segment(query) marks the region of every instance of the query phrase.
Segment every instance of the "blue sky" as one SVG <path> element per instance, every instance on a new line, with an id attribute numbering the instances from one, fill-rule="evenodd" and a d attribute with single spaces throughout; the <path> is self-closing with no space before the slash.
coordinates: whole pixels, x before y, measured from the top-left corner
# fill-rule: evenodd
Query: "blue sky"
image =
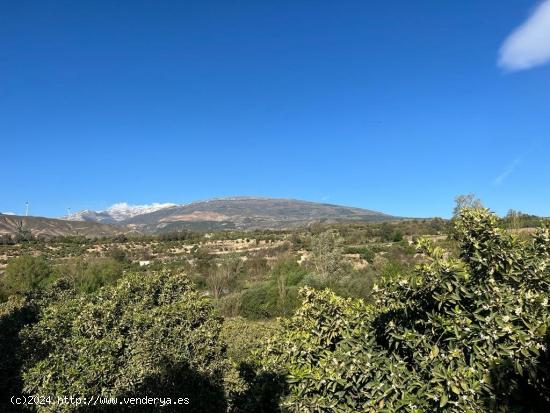
<path id="1" fill-rule="evenodd" d="M 454 195 L 474 192 L 493 210 L 503 214 L 510 208 L 550 216 L 550 75 L 549 36 L 540 35 L 550 24 L 540 10 L 547 5 L 531 1 L 348 1 L 329 2 L 305 1 L 42 1 L 0 2 L 0 141 L 2 169 L 0 211 L 21 213 L 28 199 L 32 215 L 60 216 L 70 209 L 103 209 L 114 203 L 188 202 L 193 200 L 233 195 L 255 195 L 296 198 L 363 207 L 403 216 L 450 216 Z M 522 26 L 534 12 L 538 17 L 528 27 Z"/>

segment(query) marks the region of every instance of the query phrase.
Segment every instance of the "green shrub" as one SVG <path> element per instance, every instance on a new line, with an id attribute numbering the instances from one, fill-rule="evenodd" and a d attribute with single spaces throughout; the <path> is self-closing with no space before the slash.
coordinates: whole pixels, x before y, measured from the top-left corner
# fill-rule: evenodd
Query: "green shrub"
<path id="1" fill-rule="evenodd" d="M 365 260 L 370 263 L 372 263 L 376 255 L 373 249 L 365 246 L 361 247 L 352 246 L 345 248 L 345 253 L 348 254 L 359 254 L 361 258 Z"/>
<path id="2" fill-rule="evenodd" d="M 36 257 L 29 255 L 23 255 L 9 261 L 5 271 L 5 275 L 2 279 L 2 288 L 6 293 L 6 295 L 15 294 L 19 294 L 43 288 L 51 281 L 52 271 L 51 265 L 42 256 Z"/>
<path id="3" fill-rule="evenodd" d="M 419 412 L 550 411 L 550 395 L 548 383 L 548 340 L 547 329 L 550 319 L 548 303 L 550 288 L 550 230 L 542 227 L 529 242 L 523 242 L 497 229 L 497 217 L 483 209 L 464 208 L 456 220 L 454 233 L 460 246 L 460 259 L 450 257 L 445 251 L 424 241 L 419 244 L 425 260 L 412 273 L 392 274 L 375 291 L 375 306 L 369 307 L 361 300 L 343 299 L 328 291 L 303 290 L 304 303 L 293 318 L 283 321 L 283 330 L 267 344 L 262 356 L 265 370 L 285 375 L 289 388 L 282 402 L 284 408 L 292 412 L 394 412 L 398 411 Z"/>
<path id="4" fill-rule="evenodd" d="M 238 364 L 253 361 L 253 353 L 261 350 L 266 339 L 271 336 L 277 327 L 277 323 L 271 320 L 267 321 L 253 321 L 238 317 L 230 318 L 224 320 L 221 337 L 227 344 L 227 354 L 230 360 Z"/>
<path id="5" fill-rule="evenodd" d="M 97 290 L 102 286 L 113 283 L 121 277 L 125 268 L 125 263 L 111 258 L 89 258 L 85 259 L 79 258 L 73 258 L 58 266 L 55 270 L 57 277 L 69 280 L 77 291 L 84 292 L 92 292 Z"/>
<path id="6" fill-rule="evenodd" d="M 217 306 L 221 314 L 225 317 L 236 317 L 241 315 L 242 292 L 237 292 L 235 293 L 231 293 L 221 297 L 216 303 Z"/>
<path id="7" fill-rule="evenodd" d="M 25 297 L 17 296 L 11 296 L 6 303 L 0 303 L 0 396 L 0 411 L 15 411 L 14 407 L 10 402 L 10 397 L 20 395 L 22 391 L 22 382 L 20 374 L 22 361 L 21 354 L 21 343 L 18 335 L 21 329 L 26 325 L 36 321 L 38 312 L 35 306 L 31 305 Z"/>
<path id="8" fill-rule="evenodd" d="M 277 295 L 277 286 L 270 282 L 262 282 L 242 292 L 240 311 L 242 316 L 254 320 L 274 317 L 278 314 Z"/>
<path id="9" fill-rule="evenodd" d="M 246 383 L 232 398 L 231 413 L 280 413 L 279 399 L 284 387 L 283 381 L 275 374 L 261 371 L 257 363 L 258 360 L 256 354 L 262 350 L 266 339 L 272 336 L 279 326 L 275 321 L 252 321 L 241 318 L 233 318 L 224 320 L 222 332 L 222 337 L 228 346 L 228 357 L 239 372 L 239 378 Z"/>
<path id="10" fill-rule="evenodd" d="M 141 273 L 126 275 L 114 285 L 109 285 L 93 293 L 55 302 L 45 308 L 39 322 L 21 331 L 25 353 L 23 376 L 25 393 L 32 395 L 71 396 L 89 397 L 95 395 L 114 397 L 130 396 L 173 397 L 189 397 L 191 401 L 185 411 L 225 411 L 227 407 L 226 396 L 232 389 L 224 389 L 224 377 L 229 372 L 224 356 L 224 345 L 220 339 L 221 319 L 213 313 L 209 300 L 192 290 L 190 281 L 183 275 L 164 273 L 149 274 L 145 277 Z M 41 411 L 60 411 L 60 407 L 55 405 L 36 406 Z M 65 405 L 65 410 L 75 410 L 77 406 Z"/>
<path id="11" fill-rule="evenodd" d="M 351 272 L 349 277 L 345 278 L 340 284 L 333 288 L 334 292 L 343 297 L 363 298 L 370 301 L 372 289 L 376 279 L 376 275 L 370 267 L 365 269 Z"/>
<path id="12" fill-rule="evenodd" d="M 20 333 L 22 329 L 37 322 L 40 317 L 41 309 L 54 301 L 70 299 L 73 295 L 68 283 L 60 280 L 49 287 L 48 291 L 35 291 L 20 295 L 12 295 L 7 302 L 0 304 L 0 411 L 6 412 L 13 411 L 20 411 L 19 406 L 11 405 L 10 396 L 21 396 L 23 387 L 23 381 L 21 375 L 21 371 L 24 361 L 24 353 Z"/>
<path id="13" fill-rule="evenodd" d="M 299 284 L 307 273 L 307 270 L 300 266 L 293 257 L 286 257 L 286 259 L 283 259 L 276 263 L 271 272 L 271 276 L 275 281 L 281 278 L 285 278 L 285 285 L 290 286 L 295 286 Z"/>

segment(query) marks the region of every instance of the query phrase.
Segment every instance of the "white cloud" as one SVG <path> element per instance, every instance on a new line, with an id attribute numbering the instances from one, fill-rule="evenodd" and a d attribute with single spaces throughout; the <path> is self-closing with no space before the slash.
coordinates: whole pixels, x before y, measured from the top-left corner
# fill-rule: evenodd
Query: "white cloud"
<path id="1" fill-rule="evenodd" d="M 511 163 L 510 163 L 504 171 L 493 180 L 493 184 L 496 185 L 500 185 L 505 181 L 507 177 L 511 175 L 514 171 L 520 164 L 521 163 L 521 159 L 516 159 Z"/>
<path id="2" fill-rule="evenodd" d="M 537 7 L 529 18 L 512 32 L 504 42 L 500 50 L 500 54 L 498 63 L 500 67 L 510 71 L 516 71 L 529 69 L 550 62 L 550 0 L 546 0 Z"/>
<path id="3" fill-rule="evenodd" d="M 7 215 L 17 215 L 13 212 L 0 212 L 0 214 Z"/>

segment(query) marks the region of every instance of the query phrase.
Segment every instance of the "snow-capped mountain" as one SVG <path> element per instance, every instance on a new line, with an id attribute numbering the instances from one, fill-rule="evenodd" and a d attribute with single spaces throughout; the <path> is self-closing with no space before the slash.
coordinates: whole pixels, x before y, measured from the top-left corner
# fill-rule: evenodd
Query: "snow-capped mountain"
<path id="1" fill-rule="evenodd" d="M 118 221 L 122 221 L 135 216 L 157 211 L 163 209 L 171 207 L 176 206 L 176 204 L 170 203 L 156 203 L 141 205 L 130 205 L 124 202 L 122 203 L 118 203 L 113 205 L 106 210 L 101 212 L 107 212 L 114 220 Z"/>
<path id="2" fill-rule="evenodd" d="M 104 210 L 99 211 L 85 210 L 77 212 L 68 216 L 62 217 L 62 219 L 74 221 L 90 221 L 106 223 L 117 223 L 140 215 L 158 211 L 162 209 L 173 207 L 178 205 L 171 203 L 156 203 L 141 205 L 130 205 L 127 203 L 123 202 L 121 203 L 117 203 Z"/>
<path id="3" fill-rule="evenodd" d="M 203 231 L 294 228 L 316 222 L 324 221 L 328 222 L 373 221 L 393 220 L 399 218 L 375 211 L 359 208 L 291 199 L 242 196 L 224 197 L 178 205 L 167 203 L 157 203 L 146 205 L 129 205 L 125 203 L 119 203 L 101 211 L 84 210 L 63 218 L 75 221 L 97 222 L 105 224 L 116 224 L 120 228 L 125 226 L 129 229 L 143 233 L 156 233 L 187 230 Z"/>

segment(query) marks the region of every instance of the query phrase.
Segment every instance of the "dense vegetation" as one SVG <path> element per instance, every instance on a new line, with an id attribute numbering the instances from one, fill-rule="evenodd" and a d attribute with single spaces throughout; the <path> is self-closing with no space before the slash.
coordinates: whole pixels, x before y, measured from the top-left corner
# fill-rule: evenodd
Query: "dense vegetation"
<path id="1" fill-rule="evenodd" d="M 237 232 L 202 234 L 187 232 L 140 238 L 27 240 L 3 247 L 8 259 L 0 284 L 4 303 L 0 304 L 0 410 L 21 411 L 8 400 L 11 395 L 135 397 L 187 397 L 189 405 L 158 408 L 164 411 L 233 412 L 480 411 L 550 411 L 550 397 L 548 341 L 550 277 L 550 234 L 547 226 L 525 232 L 516 215 L 500 219 L 467 198 L 452 220 L 414 220 L 389 223 L 319 224 L 301 230 Z M 120 411 L 122 406 L 86 406 L 46 404 L 27 407 L 32 411 Z"/>
<path id="2" fill-rule="evenodd" d="M 265 367 L 286 377 L 290 389 L 282 402 L 289 410 L 318 412 L 395 411 L 427 412 L 438 411 L 548 411 L 550 407 L 550 389 L 548 381 L 547 328 L 549 322 L 548 297 L 550 290 L 550 233 L 548 228 L 541 229 L 528 241 L 522 241 L 497 229 L 495 216 L 484 210 L 464 209 L 455 223 L 455 234 L 460 246 L 460 258 L 449 257 L 444 250 L 422 241 L 419 245 L 425 258 L 415 271 L 384 279 L 376 289 L 374 305 L 368 305 L 361 300 L 343 299 L 328 291 L 303 290 L 304 303 L 295 316 L 284 322 L 282 331 L 272 339 L 263 352 Z"/>

